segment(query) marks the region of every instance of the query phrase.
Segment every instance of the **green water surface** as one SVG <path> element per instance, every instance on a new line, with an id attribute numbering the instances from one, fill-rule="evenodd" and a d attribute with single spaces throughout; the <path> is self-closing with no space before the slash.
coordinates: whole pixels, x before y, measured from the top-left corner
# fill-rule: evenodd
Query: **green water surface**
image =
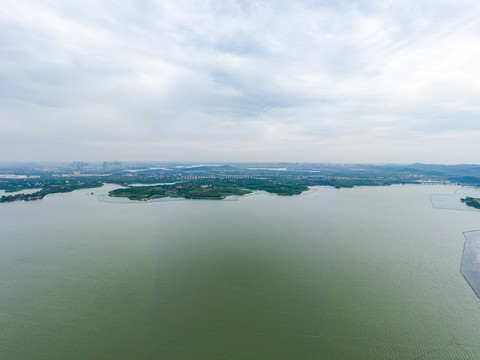
<path id="1" fill-rule="evenodd" d="M 84 190 L 50 196 L 40 201 L 0 204 L 0 358 L 8 360 L 103 359 L 470 359 L 480 359 L 480 302 L 459 272 L 464 242 L 463 231 L 480 229 L 480 212 L 433 209 L 429 194 L 451 194 L 455 188 L 438 186 L 393 186 L 344 189 L 320 187 L 305 195 L 290 197 L 259 194 L 242 198 L 238 201 L 206 201 L 202 200 L 138 203 L 113 203 L 98 201 L 96 194 L 104 189 Z"/>

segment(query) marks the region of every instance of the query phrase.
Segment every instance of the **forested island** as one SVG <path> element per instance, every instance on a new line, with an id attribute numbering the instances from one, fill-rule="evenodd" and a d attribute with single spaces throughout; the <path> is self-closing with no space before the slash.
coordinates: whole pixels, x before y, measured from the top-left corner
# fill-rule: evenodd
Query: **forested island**
<path id="1" fill-rule="evenodd" d="M 463 184 L 476 186 L 480 185 L 480 165 L 427 165 L 423 164 L 401 165 L 295 163 L 242 163 L 220 164 L 172 163 L 133 163 L 107 162 L 90 164 L 83 162 L 54 164 L 0 164 L 0 190 L 6 191 L 0 198 L 0 202 L 5 202 L 39 200 L 49 194 L 69 192 L 74 190 L 99 187 L 106 183 L 116 184 L 124 187 L 110 192 L 111 197 L 123 197 L 135 200 L 147 200 L 165 197 L 220 200 L 232 195 L 240 196 L 256 191 L 264 191 L 281 196 L 289 196 L 301 194 L 312 186 L 331 186 L 337 188 L 345 188 L 357 186 L 381 186 L 395 184 Z M 465 199 L 465 203 L 471 207 L 479 204 L 474 200 Z M 22 193 L 26 189 L 29 193 Z"/>
<path id="2" fill-rule="evenodd" d="M 296 195 L 300 194 L 309 188 L 301 183 L 284 182 L 267 179 L 198 179 L 200 180 L 187 181 L 174 184 L 150 186 L 132 186 L 111 191 L 108 195 L 116 197 L 126 197 L 132 200 L 147 200 L 165 197 L 179 197 L 189 199 L 204 199 L 221 200 L 228 196 L 234 195 L 241 196 L 250 193 L 255 190 L 261 190 L 285 196 Z"/>
<path id="3" fill-rule="evenodd" d="M 477 209 L 480 209 L 480 198 L 477 198 L 467 197 L 460 200 L 468 206 L 473 207 Z"/>

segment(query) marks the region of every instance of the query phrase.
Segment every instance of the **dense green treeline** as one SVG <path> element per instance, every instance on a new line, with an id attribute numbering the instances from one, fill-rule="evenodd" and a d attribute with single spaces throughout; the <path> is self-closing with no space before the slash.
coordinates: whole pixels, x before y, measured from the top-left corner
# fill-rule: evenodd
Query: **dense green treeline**
<path id="1" fill-rule="evenodd" d="M 279 195 L 286 196 L 299 194 L 309 189 L 303 184 L 286 181 L 285 183 L 278 182 L 270 179 L 225 179 L 202 179 L 177 183 L 169 185 L 147 186 L 139 186 L 117 189 L 110 192 L 110 196 L 121 197 L 126 197 L 132 200 L 146 200 L 164 197 L 182 197 L 188 199 L 223 199 L 227 196 L 234 195 L 242 196 L 256 190 L 260 190 Z"/>
<path id="2" fill-rule="evenodd" d="M 5 195 L 0 198 L 0 202 L 10 202 L 20 200 L 28 201 L 41 199 L 49 194 L 58 193 L 64 193 L 73 191 L 78 189 L 87 188 L 92 188 L 99 187 L 103 185 L 103 183 L 95 179 L 82 178 L 82 179 L 71 180 L 57 181 L 42 183 L 43 188 L 36 192 L 29 194 L 25 194 Z M 26 189 L 23 188 L 17 191 Z M 38 187 L 38 185 L 34 187 Z"/>
<path id="3" fill-rule="evenodd" d="M 231 195 L 244 195 L 251 192 L 240 188 L 219 183 L 210 182 L 210 184 L 206 184 L 202 181 L 191 181 L 168 185 L 146 186 L 135 186 L 124 188 L 114 190 L 110 192 L 110 196 L 119 197 L 126 197 L 132 200 L 146 200 L 164 197 L 181 197 L 189 199 L 221 199 Z"/>
<path id="4" fill-rule="evenodd" d="M 468 206 L 473 207 L 479 209 L 480 209 L 480 199 L 478 198 L 467 197 L 463 199 L 460 200 Z"/>

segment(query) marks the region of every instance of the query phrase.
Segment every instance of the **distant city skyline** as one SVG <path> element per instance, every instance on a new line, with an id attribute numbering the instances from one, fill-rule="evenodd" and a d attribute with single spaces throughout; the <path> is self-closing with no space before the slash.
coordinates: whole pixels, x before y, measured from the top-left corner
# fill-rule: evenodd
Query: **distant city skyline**
<path id="1" fill-rule="evenodd" d="M 377 0 L 373 1 L 220 1 L 83 1 L 20 0 L 0 3 L 0 161 L 143 161 L 377 163 L 479 163 L 480 137 L 480 21 L 480 3 L 473 1 L 442 2 Z"/>

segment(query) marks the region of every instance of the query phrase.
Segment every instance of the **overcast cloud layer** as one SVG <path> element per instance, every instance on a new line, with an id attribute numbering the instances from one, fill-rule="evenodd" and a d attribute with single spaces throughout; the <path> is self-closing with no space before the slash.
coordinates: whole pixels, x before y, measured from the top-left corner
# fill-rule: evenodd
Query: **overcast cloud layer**
<path id="1" fill-rule="evenodd" d="M 437 1 L 406 0 L 402 1 L 250 1 L 246 0 L 188 1 L 15 0 L 0 2 L 0 161 L 19 160 L 117 160 L 392 162 L 480 163 L 480 4 L 479 0 Z"/>

